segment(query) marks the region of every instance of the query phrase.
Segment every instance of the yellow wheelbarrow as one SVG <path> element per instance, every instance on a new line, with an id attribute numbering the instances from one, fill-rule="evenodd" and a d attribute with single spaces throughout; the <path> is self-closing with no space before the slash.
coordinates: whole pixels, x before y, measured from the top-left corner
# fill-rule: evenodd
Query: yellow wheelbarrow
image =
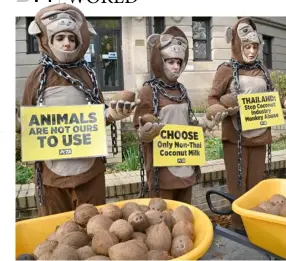
<path id="1" fill-rule="evenodd" d="M 243 236 L 228 229 L 223 228 L 215 223 L 214 228 L 215 233 L 258 251 L 266 255 L 271 259 L 286 260 L 286 218 L 284 217 L 267 214 L 250 210 L 252 208 L 256 206 L 260 203 L 269 199 L 273 194 L 281 194 L 286 197 L 286 179 L 269 179 L 262 181 L 250 190 L 240 197 L 236 199 L 230 194 L 211 189 L 206 194 L 207 202 L 211 211 L 219 215 L 229 215 L 235 212 L 241 216 L 247 236 Z M 231 202 L 232 209 L 223 211 L 221 210 L 216 210 L 211 201 L 211 195 L 215 194 L 221 196 Z"/>
<path id="2" fill-rule="evenodd" d="M 23 254 L 33 253 L 35 247 L 46 239 L 48 235 L 55 231 L 56 226 L 64 222 L 73 218 L 74 211 L 59 214 L 36 218 L 28 220 L 22 221 L 16 223 L 16 257 Z M 182 256 L 173 260 L 197 260 L 207 252 L 213 241 L 213 226 L 208 216 L 201 210 L 193 206 L 180 202 L 169 200 L 165 200 L 169 209 L 174 209 L 181 205 L 188 207 L 192 212 L 194 216 L 194 228 L 196 237 L 195 238 L 193 250 Z M 146 198 L 142 199 L 136 199 L 111 203 L 121 207 L 127 202 L 134 202 L 147 205 L 149 204 L 150 198 Z M 97 206 L 98 210 L 104 206 Z"/>

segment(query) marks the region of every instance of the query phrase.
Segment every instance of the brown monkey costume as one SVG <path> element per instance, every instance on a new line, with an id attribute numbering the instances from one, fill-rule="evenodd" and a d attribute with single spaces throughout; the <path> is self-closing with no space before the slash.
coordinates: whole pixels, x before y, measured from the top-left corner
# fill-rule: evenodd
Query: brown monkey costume
<path id="1" fill-rule="evenodd" d="M 89 46 L 89 34 L 96 34 L 91 25 L 87 22 L 82 12 L 77 8 L 71 5 L 65 4 L 57 4 L 46 7 L 40 10 L 35 17 L 35 20 L 29 25 L 29 34 L 36 35 L 40 50 L 43 54 L 39 65 L 29 76 L 26 82 L 22 103 L 23 106 L 41 106 L 41 104 L 46 106 L 67 105 L 81 105 L 89 103 L 95 104 L 104 103 L 103 95 L 98 87 L 95 73 L 88 65 L 83 58 Z M 37 186 L 37 199 L 39 215 L 49 215 L 73 210 L 79 205 L 83 203 L 90 203 L 96 205 L 105 204 L 105 179 L 104 175 L 105 169 L 104 159 L 100 157 L 98 158 L 86 158 L 67 160 L 54 160 L 36 163 L 36 169 L 35 182 Z M 109 124 L 115 121 L 123 118 L 129 116 L 134 108 L 135 104 L 124 100 L 124 95 L 121 95 L 122 101 L 112 101 L 111 106 L 106 108 L 106 123 Z M 60 32 L 70 32 L 74 34 L 76 45 L 74 51 L 64 51 L 53 46 L 53 37 Z"/>
<path id="2" fill-rule="evenodd" d="M 269 73 L 258 59 L 259 51 L 254 62 L 249 62 L 243 51 L 243 47 L 248 44 L 257 44 L 261 47 L 261 41 L 258 36 L 255 23 L 249 18 L 241 18 L 232 28 L 228 27 L 226 31 L 226 39 L 228 43 L 231 42 L 232 59 L 228 63 L 224 63 L 219 66 L 215 76 L 210 94 L 208 99 L 209 105 L 220 104 L 225 106 L 229 116 L 222 121 L 222 137 L 225 167 L 227 174 L 227 183 L 230 194 L 238 197 L 253 187 L 258 183 L 263 180 L 265 169 L 266 144 L 269 144 L 269 154 L 271 155 L 270 145 L 272 142 L 271 128 L 266 128 L 244 131 L 241 130 L 241 123 L 238 111 L 236 95 L 244 93 L 253 93 L 273 91 Z M 239 215 L 232 214 L 232 227 L 238 230 L 243 229 L 243 225 Z M 227 106 L 224 99 L 227 96 L 233 100 L 228 104 L 233 104 Z"/>
<path id="3" fill-rule="evenodd" d="M 202 126 L 204 130 L 213 128 L 217 124 L 226 116 L 226 113 L 218 113 L 213 120 L 207 120 L 205 116 L 197 120 L 191 108 L 191 103 L 187 95 L 187 91 L 183 85 L 177 81 L 178 78 L 185 68 L 188 61 L 189 52 L 188 39 L 178 27 L 174 26 L 169 28 L 160 35 L 156 34 L 150 35 L 147 41 L 152 48 L 151 57 L 151 67 L 155 77 L 153 80 L 147 81 L 139 91 L 140 105 L 136 107 L 134 116 L 133 125 L 138 131 L 138 138 L 143 152 L 149 190 L 149 197 L 157 196 L 167 199 L 171 199 L 189 203 L 191 202 L 192 190 L 192 186 L 196 181 L 196 177 L 199 178 L 200 172 L 199 166 L 165 167 L 157 168 L 153 167 L 153 140 L 159 133 L 163 125 L 160 123 L 187 125 L 197 125 Z M 168 69 L 165 63 L 169 59 L 179 59 L 181 64 L 179 73 L 175 73 Z M 161 123 L 148 121 L 143 124 L 142 117 L 151 114 L 160 118 Z"/>

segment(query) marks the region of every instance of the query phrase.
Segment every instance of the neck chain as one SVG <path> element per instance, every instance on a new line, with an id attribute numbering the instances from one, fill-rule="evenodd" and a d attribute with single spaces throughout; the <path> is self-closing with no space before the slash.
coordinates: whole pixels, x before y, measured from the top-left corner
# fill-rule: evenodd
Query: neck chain
<path id="1" fill-rule="evenodd" d="M 49 69 L 53 69 L 56 74 L 64 78 L 70 82 L 75 88 L 82 92 L 86 95 L 86 99 L 88 103 L 97 104 L 101 104 L 99 96 L 98 85 L 96 75 L 94 71 L 88 64 L 84 59 L 78 61 L 73 63 L 63 64 L 54 62 L 51 58 L 44 54 L 39 63 L 42 65 L 43 69 L 40 76 L 40 86 L 37 91 L 37 103 L 41 105 L 43 101 L 44 91 L 44 86 L 46 82 L 46 74 Z M 78 68 L 82 67 L 86 69 L 92 81 L 93 88 L 91 89 L 84 85 L 82 81 L 74 78 L 68 73 L 64 69 Z"/>

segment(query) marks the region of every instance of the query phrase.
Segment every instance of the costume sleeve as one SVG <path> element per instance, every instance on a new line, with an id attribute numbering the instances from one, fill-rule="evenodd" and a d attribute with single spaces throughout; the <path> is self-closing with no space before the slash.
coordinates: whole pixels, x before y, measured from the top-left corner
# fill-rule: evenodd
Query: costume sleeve
<path id="1" fill-rule="evenodd" d="M 25 106 L 35 106 L 37 102 L 36 99 L 36 94 L 38 89 L 40 85 L 39 80 L 39 75 L 38 70 L 39 72 L 39 67 L 36 68 L 36 69 L 31 72 L 26 81 L 23 95 L 22 100 L 22 105 Z"/>
<path id="2" fill-rule="evenodd" d="M 150 85 L 146 85 L 141 88 L 138 93 L 138 97 L 136 98 L 140 99 L 140 104 L 135 108 L 133 120 L 133 127 L 136 129 L 138 129 L 139 125 L 138 120 L 139 116 L 142 116 L 149 113 L 149 114 L 153 114 L 154 112 L 152 100 L 152 90 Z"/>
<path id="3" fill-rule="evenodd" d="M 219 67 L 216 73 L 213 81 L 212 86 L 210 93 L 208 97 L 208 105 L 211 106 L 211 105 L 219 103 L 220 97 L 225 94 L 226 94 L 227 90 L 227 89 L 232 78 L 232 70 L 230 67 L 222 65 L 222 66 Z"/>

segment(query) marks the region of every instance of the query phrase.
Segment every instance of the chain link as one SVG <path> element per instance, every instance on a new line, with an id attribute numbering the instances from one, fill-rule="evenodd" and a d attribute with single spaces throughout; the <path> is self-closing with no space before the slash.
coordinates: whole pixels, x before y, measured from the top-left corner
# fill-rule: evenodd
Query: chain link
<path id="1" fill-rule="evenodd" d="M 267 91 L 273 91 L 270 78 L 266 71 L 263 67 L 260 61 L 258 61 L 253 65 L 244 65 L 233 59 L 232 60 L 231 58 L 230 63 L 224 63 L 224 65 L 231 66 L 232 66 L 233 70 L 233 75 L 235 91 L 237 96 L 240 94 L 239 75 L 238 69 L 250 70 L 257 69 L 257 68 L 261 69 L 264 75 L 266 83 L 267 89 Z M 242 131 L 240 114 L 237 115 L 238 135 L 238 140 L 237 144 L 238 154 L 238 185 L 241 186 L 242 184 Z M 271 144 L 268 144 L 268 177 L 270 177 L 271 173 Z"/>
<path id="2" fill-rule="evenodd" d="M 145 183 L 144 176 L 145 178 L 144 162 L 143 151 L 143 147 L 142 143 L 139 143 L 138 146 L 139 153 L 140 169 L 141 186 L 140 195 L 139 193 L 139 198 L 144 198 L 145 196 Z"/>
<path id="3" fill-rule="evenodd" d="M 44 205 L 43 198 L 42 186 L 41 173 L 41 166 L 40 162 L 35 162 L 36 176 L 36 185 L 39 197 L 39 202 L 40 206 Z"/>
<path id="4" fill-rule="evenodd" d="M 118 153 L 117 138 L 117 127 L 115 122 L 113 122 L 109 125 L 111 126 L 111 131 L 112 147 L 112 151 L 113 155 L 119 154 Z"/>

